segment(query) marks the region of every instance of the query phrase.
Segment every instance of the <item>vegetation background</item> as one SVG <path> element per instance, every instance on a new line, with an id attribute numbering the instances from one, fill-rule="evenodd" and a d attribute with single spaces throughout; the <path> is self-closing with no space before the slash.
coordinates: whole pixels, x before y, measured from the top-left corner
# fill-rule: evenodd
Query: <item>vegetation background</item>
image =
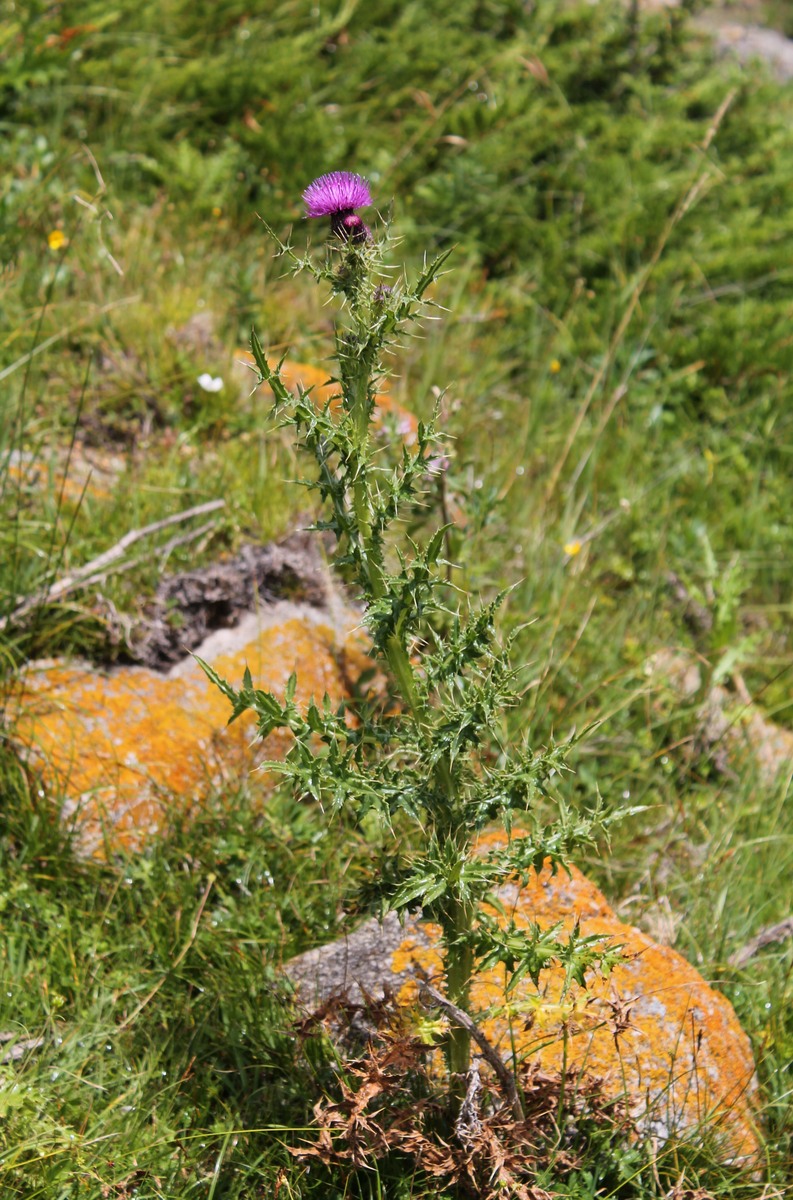
<path id="1" fill-rule="evenodd" d="M 0 386 L 0 612 L 97 554 L 131 528 L 223 494 L 228 506 L 198 555 L 207 562 L 243 541 L 283 534 L 299 518 L 290 447 L 266 425 L 267 399 L 238 395 L 229 370 L 254 321 L 269 347 L 322 367 L 333 345 L 330 317 L 309 285 L 282 278 L 255 214 L 304 242 L 300 193 L 316 174 L 343 167 L 366 174 L 384 210 L 391 204 L 406 261 L 454 245 L 453 268 L 437 296 L 449 313 L 403 349 L 392 385 L 395 397 L 424 418 L 442 387 L 455 451 L 449 485 L 468 500 L 457 548 L 468 587 L 485 595 L 512 586 L 507 614 L 528 667 L 524 709 L 511 715 L 538 741 L 593 726 L 576 748 L 569 802 L 619 795 L 649 807 L 585 867 L 631 920 L 669 919 L 677 947 L 729 996 L 753 1042 L 765 1096 L 768 1164 L 762 1184 L 678 1148 L 641 1167 L 603 1138 L 564 1186 L 569 1197 L 685 1195 L 680 1174 L 716 1195 L 783 1194 L 790 1160 L 791 946 L 773 945 L 738 969 L 729 958 L 763 927 L 788 916 L 793 859 L 788 775 L 770 784 L 749 754 L 727 764 L 703 735 L 700 695 L 683 699 L 646 670 L 652 654 L 670 649 L 695 657 L 706 680 L 742 681 L 768 718 L 791 727 L 793 372 L 793 90 L 719 60 L 682 9 L 635 15 L 631 5 L 492 0 L 339 2 L 6 0 L 0 32 Z M 58 796 L 46 796 L 18 762 L 8 726 L 1 745 L 0 1032 L 32 1043 L 20 1059 L 0 1065 L 0 1185 L 3 1195 L 26 1197 L 316 1196 L 415 1197 L 440 1193 L 400 1163 L 341 1179 L 297 1165 L 289 1155 L 333 1071 L 320 1049 L 297 1053 L 276 975 L 282 959 L 334 936 L 371 853 L 363 837 L 279 796 L 257 804 L 257 779 L 241 781 L 235 811 L 216 803 L 141 856 L 103 866 L 79 861 L 57 819 Z M 137 614 L 158 581 L 156 560 L 1 631 L 0 664 L 8 694 L 30 658 L 77 652 L 103 664 L 124 657 L 107 613 Z M 126 464 L 118 484 L 104 497 L 69 488 L 65 452 L 72 443 L 114 450 Z M 166 332 L 212 313 L 214 336 L 189 343 Z M 189 955 L 178 957 L 212 874 L 217 878 Z M 138 1020 L 119 1022 L 119 997 L 131 1008 L 165 977 Z M 223 391 L 207 394 L 195 382 L 204 370 L 227 380 Z M 196 563 L 196 547 L 174 548 L 167 569 Z"/>

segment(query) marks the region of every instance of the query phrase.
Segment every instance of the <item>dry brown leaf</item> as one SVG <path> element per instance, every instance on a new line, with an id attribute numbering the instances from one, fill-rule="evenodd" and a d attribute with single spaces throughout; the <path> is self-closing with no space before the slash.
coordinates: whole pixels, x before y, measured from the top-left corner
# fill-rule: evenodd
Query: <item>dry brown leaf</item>
<path id="1" fill-rule="evenodd" d="M 476 1091 L 476 1122 L 469 1121 L 457 1137 L 448 1097 L 440 1092 L 428 1069 L 428 1048 L 404 1032 L 394 1032 L 398 1022 L 388 1013 L 389 1003 L 380 1004 L 377 1018 L 382 1026 L 379 1038 L 369 1044 L 366 1054 L 346 1066 L 345 1076 L 338 1081 L 340 1100 L 321 1100 L 314 1108 L 317 1130 L 313 1144 L 290 1150 L 299 1159 L 318 1159 L 328 1165 L 365 1167 L 395 1151 L 410 1158 L 423 1173 L 480 1200 L 553 1200 L 549 1193 L 535 1184 L 538 1171 L 552 1164 L 560 1179 L 581 1165 L 573 1151 L 559 1147 L 557 1114 L 563 1103 L 567 1115 L 605 1126 L 617 1136 L 630 1132 L 625 1109 L 607 1101 L 597 1080 L 583 1082 L 572 1069 L 564 1078 L 525 1064 L 519 1078 L 526 1116 L 518 1121 L 492 1073 L 485 1075 Z M 628 1023 L 631 1003 L 615 995 L 613 1007 L 615 1034 Z M 445 1139 L 437 1131 L 445 1125 L 451 1133 Z M 370 1023 L 373 1015 L 369 1007 L 364 1015 Z M 320 1023 L 331 1011 L 325 1005 Z M 303 1025 L 315 1028 L 310 1017 Z"/>

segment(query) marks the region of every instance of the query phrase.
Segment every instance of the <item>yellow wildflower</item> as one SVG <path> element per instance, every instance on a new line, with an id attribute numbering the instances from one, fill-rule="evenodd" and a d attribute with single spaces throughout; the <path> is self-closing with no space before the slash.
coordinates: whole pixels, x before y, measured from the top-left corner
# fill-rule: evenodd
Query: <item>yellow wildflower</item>
<path id="1" fill-rule="evenodd" d="M 218 206 L 214 206 L 212 209 L 212 217 L 219 218 L 222 214 L 222 208 Z"/>
<path id="2" fill-rule="evenodd" d="M 706 447 L 703 452 L 704 457 L 707 465 L 707 484 L 710 485 L 714 479 L 715 456 L 711 450 Z"/>
<path id="3" fill-rule="evenodd" d="M 550 361 L 550 372 L 555 375 L 561 371 L 561 362 L 555 358 Z"/>
<path id="4" fill-rule="evenodd" d="M 570 557 L 573 557 L 580 553 L 582 546 L 582 542 L 576 539 L 569 542 L 565 543 L 563 547 L 564 553 Z"/>
<path id="5" fill-rule="evenodd" d="M 50 249 L 54 251 L 60 250 L 65 245 L 67 238 L 61 229 L 54 229 L 49 234 L 47 240 Z"/>

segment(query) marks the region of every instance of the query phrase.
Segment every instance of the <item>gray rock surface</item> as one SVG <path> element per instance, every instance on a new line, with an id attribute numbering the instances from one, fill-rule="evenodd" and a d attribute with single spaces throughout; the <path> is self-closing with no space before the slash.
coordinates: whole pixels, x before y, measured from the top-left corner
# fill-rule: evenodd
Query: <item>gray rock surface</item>
<path id="1" fill-rule="evenodd" d="M 396 971 L 387 966 L 402 943 L 409 937 L 426 947 L 432 946 L 432 941 L 418 921 L 411 918 L 403 925 L 395 913 L 389 913 L 382 924 L 372 918 L 352 933 L 332 943 L 304 953 L 288 963 L 286 969 L 288 976 L 298 989 L 301 1001 L 309 1007 L 319 1006 L 333 995 L 340 995 L 357 1004 L 364 1003 L 367 997 L 380 1001 L 388 994 L 396 991 L 413 977 L 412 970 Z"/>
<path id="2" fill-rule="evenodd" d="M 717 48 L 721 54 L 734 56 L 742 65 L 751 65 L 754 61 L 767 64 L 775 78 L 783 84 L 793 79 L 793 41 L 777 31 L 757 25 L 715 21 L 713 15 L 704 15 L 699 22 L 700 26 L 713 34 Z"/>

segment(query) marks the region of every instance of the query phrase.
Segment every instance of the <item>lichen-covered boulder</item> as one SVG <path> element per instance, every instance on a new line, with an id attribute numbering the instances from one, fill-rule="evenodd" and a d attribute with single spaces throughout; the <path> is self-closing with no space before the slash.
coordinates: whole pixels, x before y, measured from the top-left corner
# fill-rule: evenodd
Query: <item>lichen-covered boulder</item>
<path id="1" fill-rule="evenodd" d="M 518 924 L 536 921 L 544 927 L 562 920 L 568 929 L 578 918 L 583 935 L 599 934 L 623 949 L 625 959 L 607 978 L 594 976 L 584 989 L 573 982 L 565 993 L 563 971 L 554 966 L 541 977 L 539 989 L 525 978 L 507 998 L 503 970 L 486 971 L 474 978 L 469 1008 L 485 1034 L 506 1059 L 514 1054 L 552 1072 L 571 1066 L 585 1079 L 599 1078 L 608 1096 L 623 1099 L 640 1130 L 661 1140 L 705 1134 L 719 1146 L 725 1159 L 747 1161 L 759 1152 L 755 1118 L 756 1078 L 751 1048 L 729 1002 L 674 950 L 656 944 L 640 931 L 619 921 L 601 893 L 577 869 L 552 875 L 548 866 L 525 887 L 502 887 L 499 899 Z M 312 1008 L 337 993 L 353 1001 L 393 994 L 400 1005 L 416 1005 L 422 977 L 443 986 L 439 928 L 412 916 L 403 926 L 393 913 L 382 924 L 371 920 L 348 937 L 293 959 L 285 968 L 302 1003 Z"/>
<path id="2" fill-rule="evenodd" d="M 125 463 L 122 455 L 97 447 L 89 447 L 79 439 L 70 444 L 55 447 L 46 454 L 27 451 L 14 451 L 10 454 L 7 469 L 9 477 L 22 494 L 39 494 L 48 489 L 50 477 L 57 479 L 63 502 L 68 505 L 78 505 L 86 494 L 100 501 L 109 498 L 117 480 L 124 470 Z"/>
<path id="3" fill-rule="evenodd" d="M 15 738 L 32 764 L 39 768 L 53 795 L 63 797 L 63 818 L 73 824 L 81 853 L 104 856 L 118 848 L 139 849 L 157 833 L 167 828 L 176 811 L 187 813 L 224 778 L 242 777 L 262 758 L 276 758 L 285 751 L 287 734 L 275 733 L 263 743 L 255 740 L 255 724 L 250 713 L 228 727 L 230 703 L 210 681 L 191 656 L 164 672 L 133 666 L 103 671 L 89 664 L 60 661 L 33 664 L 24 677 L 24 690 L 14 703 Z M 214 632 L 197 651 L 236 687 L 248 665 L 257 686 L 282 694 L 293 670 L 298 677 L 297 701 L 328 695 L 338 703 L 348 691 L 348 679 L 369 663 L 353 630 L 358 614 L 325 611 L 304 603 L 279 601 L 245 617 L 234 629 Z"/>

